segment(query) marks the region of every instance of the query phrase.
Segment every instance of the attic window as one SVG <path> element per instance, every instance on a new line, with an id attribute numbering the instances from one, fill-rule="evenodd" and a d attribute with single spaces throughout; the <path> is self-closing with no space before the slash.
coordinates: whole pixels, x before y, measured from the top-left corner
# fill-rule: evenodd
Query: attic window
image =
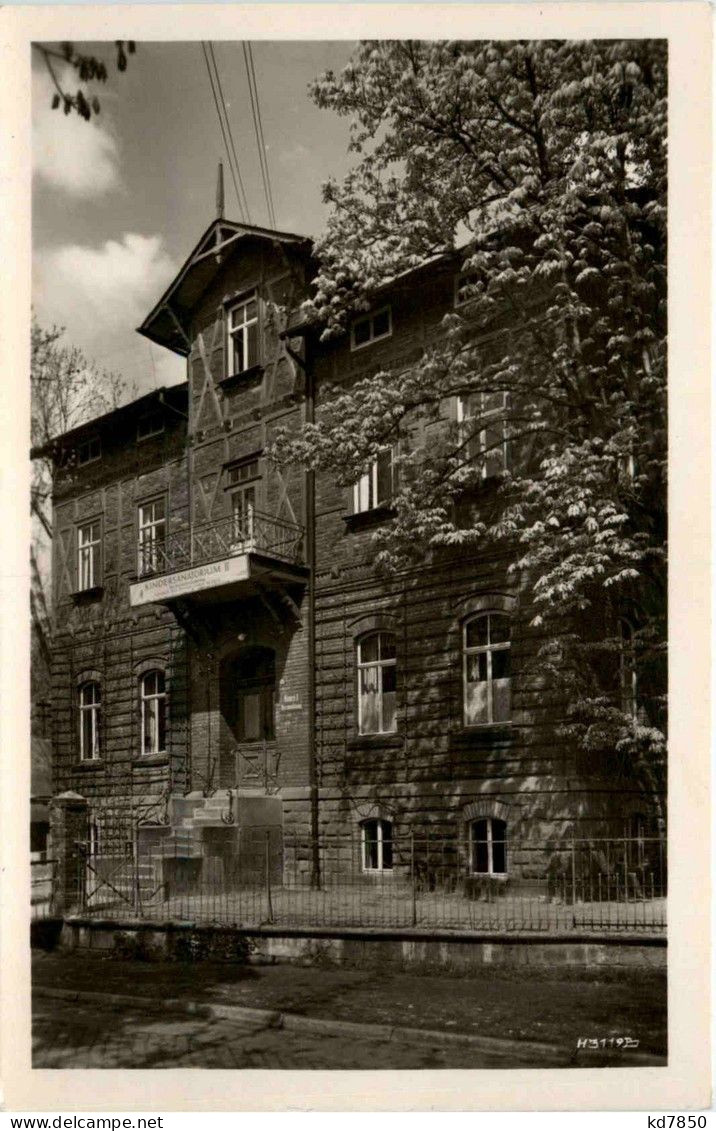
<path id="1" fill-rule="evenodd" d="M 391 336 L 392 332 L 392 321 L 390 305 L 371 313 L 354 321 L 351 328 L 351 349 L 354 350 L 365 347 L 375 341 Z"/>
<path id="2" fill-rule="evenodd" d="M 137 440 L 140 441 L 158 435 L 164 431 L 164 421 L 163 414 L 158 410 L 156 410 L 145 414 L 139 419 L 137 429 Z"/>
<path id="3" fill-rule="evenodd" d="M 254 368 L 258 363 L 258 303 L 256 293 L 254 292 L 230 308 L 228 312 L 228 376 L 235 376 Z"/>
<path id="4" fill-rule="evenodd" d="M 77 465 L 81 466 L 100 459 L 101 457 L 101 442 L 99 436 L 93 436 L 79 444 L 77 448 Z"/>

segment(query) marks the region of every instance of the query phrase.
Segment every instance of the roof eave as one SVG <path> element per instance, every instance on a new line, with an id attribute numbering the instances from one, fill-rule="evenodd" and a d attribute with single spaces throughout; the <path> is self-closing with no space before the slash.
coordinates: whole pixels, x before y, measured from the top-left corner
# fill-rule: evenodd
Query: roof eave
<path id="1" fill-rule="evenodd" d="M 271 230 L 217 218 L 204 231 L 172 282 L 140 326 L 137 331 L 150 340 L 186 357 L 190 349 L 183 344 L 177 344 L 179 335 L 154 328 L 164 311 L 168 311 L 178 321 L 181 308 L 190 310 L 220 266 L 223 253 L 243 240 L 253 238 L 268 241 L 275 244 L 292 244 L 309 253 L 313 245 L 310 238 L 296 234 Z M 190 294 L 182 303 L 181 292 L 191 272 L 198 264 L 210 266 L 206 279 L 200 280 L 196 295 Z M 232 230 L 233 235 L 212 247 L 205 246 L 212 232 L 222 227 Z M 215 268 L 210 267 L 212 258 L 216 260 Z"/>

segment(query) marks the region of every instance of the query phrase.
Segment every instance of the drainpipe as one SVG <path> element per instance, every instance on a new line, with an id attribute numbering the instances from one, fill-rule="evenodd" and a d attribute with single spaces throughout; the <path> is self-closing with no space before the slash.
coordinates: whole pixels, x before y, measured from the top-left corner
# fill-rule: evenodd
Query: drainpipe
<path id="1" fill-rule="evenodd" d="M 305 473 L 306 557 L 309 572 L 307 597 L 308 603 L 308 724 L 311 851 L 311 887 L 320 889 L 319 814 L 318 779 L 316 749 L 316 707 L 315 682 L 316 659 L 315 624 L 315 470 L 307 469 Z M 306 389 L 305 412 L 305 423 L 313 423 L 315 419 L 315 387 L 313 369 L 307 357 L 305 371 Z M 306 338 L 306 356 L 309 352 L 310 344 Z"/>

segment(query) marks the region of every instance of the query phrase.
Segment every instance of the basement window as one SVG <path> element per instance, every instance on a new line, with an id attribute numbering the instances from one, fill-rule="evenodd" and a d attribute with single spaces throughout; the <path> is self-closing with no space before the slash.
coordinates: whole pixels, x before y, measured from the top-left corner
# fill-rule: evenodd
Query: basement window
<path id="1" fill-rule="evenodd" d="M 392 822 L 384 819 L 371 819 L 363 822 L 361 827 L 362 835 L 362 852 L 363 870 L 367 872 L 380 872 L 392 870 L 393 866 L 393 837 Z"/>
<path id="2" fill-rule="evenodd" d="M 472 872 L 476 874 L 489 875 L 503 875 L 507 872 L 506 863 L 506 835 L 507 829 L 506 822 L 497 818 L 488 817 L 473 821 L 470 827 L 471 855 Z"/>

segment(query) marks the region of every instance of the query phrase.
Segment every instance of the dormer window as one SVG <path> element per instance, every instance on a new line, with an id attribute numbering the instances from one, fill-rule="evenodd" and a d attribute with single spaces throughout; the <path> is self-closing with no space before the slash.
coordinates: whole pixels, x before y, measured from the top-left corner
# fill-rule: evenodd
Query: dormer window
<path id="1" fill-rule="evenodd" d="M 155 411 L 147 413 L 140 417 L 137 428 L 137 440 L 140 441 L 161 434 L 164 430 L 164 420 L 163 415 L 160 411 L 156 410 Z"/>
<path id="2" fill-rule="evenodd" d="M 79 444 L 77 448 L 77 465 L 81 466 L 100 459 L 101 457 L 101 442 L 99 436 L 92 436 Z"/>
<path id="3" fill-rule="evenodd" d="M 357 319 L 353 323 L 351 329 L 351 349 L 355 350 L 366 346 L 378 340 L 392 336 L 392 319 L 390 305 Z"/>
<path id="4" fill-rule="evenodd" d="M 236 376 L 251 369 L 258 364 L 258 300 L 255 292 L 229 308 L 228 314 L 228 376 Z"/>

